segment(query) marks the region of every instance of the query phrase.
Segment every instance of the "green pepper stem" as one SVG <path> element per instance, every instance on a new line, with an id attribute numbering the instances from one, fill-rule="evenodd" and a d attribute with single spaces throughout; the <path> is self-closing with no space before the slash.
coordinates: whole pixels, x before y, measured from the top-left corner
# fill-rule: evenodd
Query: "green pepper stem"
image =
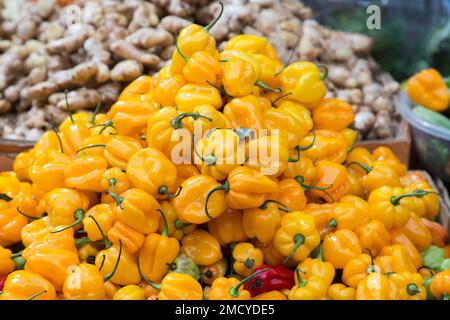
<path id="1" fill-rule="evenodd" d="M 43 290 L 39 292 L 30 296 L 27 298 L 25 299 L 28 300 L 32 300 L 41 295 L 47 292 L 47 290 Z"/>
<path id="2" fill-rule="evenodd" d="M 95 121 L 96 117 L 99 112 L 101 105 L 101 101 L 102 99 L 100 91 L 99 93 L 99 100 L 93 114 L 92 115 L 89 121 L 89 123 L 90 123 L 94 125 L 95 125 Z"/>
<path id="3" fill-rule="evenodd" d="M 292 212 L 290 208 L 284 204 L 278 201 L 272 199 L 268 199 L 258 208 L 262 210 L 267 210 L 269 202 L 270 203 L 275 203 L 283 207 L 283 210 L 282 208 L 278 208 L 278 210 L 285 212 Z"/>
<path id="4" fill-rule="evenodd" d="M 298 176 L 293 179 L 295 180 L 301 185 L 303 189 L 308 190 L 306 189 L 311 189 L 321 191 L 325 193 L 333 202 L 335 201 L 333 197 L 329 193 L 327 190 L 333 187 L 333 184 L 332 184 L 327 187 L 319 187 L 311 185 L 308 185 L 303 183 L 304 179 L 304 177 L 300 176 Z"/>
<path id="5" fill-rule="evenodd" d="M 105 248 L 106 249 L 110 248 L 112 245 L 112 244 L 108 239 L 102 229 L 99 223 L 95 217 L 91 215 L 87 216 L 92 219 L 98 228 L 103 240 Z"/>
<path id="6" fill-rule="evenodd" d="M 195 140 L 194 133 L 191 137 L 193 148 L 195 153 L 197 157 L 199 157 L 201 161 L 205 162 L 206 164 L 210 166 L 215 164 L 217 160 L 215 156 L 211 155 L 209 155 L 205 157 L 202 156 L 198 151 L 195 144 Z"/>
<path id="7" fill-rule="evenodd" d="M 354 161 L 349 163 L 346 166 L 347 168 L 352 165 L 356 165 L 363 169 L 367 175 L 369 173 L 372 171 L 373 167 L 370 167 L 363 164 L 359 162 Z"/>
<path id="8" fill-rule="evenodd" d="M 325 80 L 328 76 L 328 68 L 323 64 L 317 64 L 317 66 L 320 72 L 320 80 Z"/>
<path id="9" fill-rule="evenodd" d="M 207 195 L 205 202 L 205 213 L 211 221 L 213 219 L 212 215 L 211 217 L 208 211 L 208 206 L 210 198 L 216 191 L 218 191 L 222 190 L 226 192 L 229 192 L 230 188 L 229 183 L 227 180 L 225 183 L 210 190 Z"/>
<path id="10" fill-rule="evenodd" d="M 271 269 L 267 268 L 265 268 L 263 269 L 251 274 L 247 277 L 241 280 L 238 284 L 234 286 L 229 289 L 229 294 L 233 297 L 238 297 L 239 295 L 239 288 L 244 284 L 252 279 L 258 275 Z"/>
<path id="11" fill-rule="evenodd" d="M 122 202 L 124 201 L 123 197 L 121 197 L 114 192 L 110 190 L 106 190 L 107 194 L 109 194 L 115 201 L 118 207 L 122 209 Z"/>
<path id="12" fill-rule="evenodd" d="M 74 215 L 75 221 L 69 225 L 58 230 L 54 231 L 50 231 L 50 233 L 58 233 L 64 231 L 73 227 L 81 223 L 84 217 L 84 210 L 82 209 L 77 209 L 74 213 Z"/>
<path id="13" fill-rule="evenodd" d="M 61 138 L 58 133 L 56 129 L 54 128 L 52 128 L 52 129 L 56 136 L 60 146 L 60 151 L 63 155 L 64 151 L 63 146 Z"/>
<path id="14" fill-rule="evenodd" d="M 168 225 L 167 220 L 164 213 L 161 209 L 158 208 L 157 210 L 159 211 L 162 217 L 163 221 L 163 229 L 161 235 L 162 236 L 167 237 L 169 233 Z"/>
<path id="15" fill-rule="evenodd" d="M 441 299 L 446 301 L 450 300 L 450 294 L 448 293 L 443 293 Z"/>
<path id="16" fill-rule="evenodd" d="M 440 195 L 437 193 L 432 191 L 428 191 L 419 189 L 416 189 L 409 193 L 405 193 L 397 196 L 392 196 L 390 199 L 391 204 L 395 206 L 400 204 L 400 200 L 407 197 L 421 197 L 425 196 L 429 194 L 436 194 Z"/>
<path id="17" fill-rule="evenodd" d="M 84 237 L 80 238 L 76 238 L 75 240 L 75 244 L 77 248 L 79 248 L 89 243 L 91 243 L 91 242 L 88 237 Z"/>
<path id="18" fill-rule="evenodd" d="M 283 66 L 281 70 L 280 70 L 274 74 L 274 77 L 276 77 L 282 73 L 290 64 L 293 57 L 296 51 L 297 47 L 296 45 L 291 51 L 290 56 L 289 56 L 287 61 L 285 65 Z"/>
<path id="19" fill-rule="evenodd" d="M 375 268 L 373 267 L 375 267 L 373 255 L 370 249 L 369 248 L 365 248 L 365 251 L 367 251 L 371 259 L 371 265 L 367 267 L 366 272 L 367 273 L 375 272 Z"/>
<path id="20" fill-rule="evenodd" d="M 311 252 L 310 257 L 312 257 L 321 261 L 323 261 L 323 255 L 322 244 L 322 240 L 319 245 Z"/>
<path id="21" fill-rule="evenodd" d="M 287 257 L 283 260 L 283 263 L 287 263 L 292 256 L 294 255 L 297 250 L 305 241 L 305 237 L 301 234 L 296 234 L 293 238 L 295 244 L 294 247 Z"/>
<path id="22" fill-rule="evenodd" d="M 302 279 L 301 274 L 302 273 L 304 272 L 300 269 L 296 269 L 295 272 L 296 272 L 296 276 L 298 283 L 297 287 L 300 288 L 300 287 L 304 287 L 306 284 L 306 282 Z"/>
<path id="23" fill-rule="evenodd" d="M 156 290 L 159 291 L 161 290 L 161 285 L 156 284 L 147 279 L 143 273 L 142 272 L 140 266 L 139 259 L 139 255 L 137 255 L 136 258 L 136 262 L 138 270 L 139 273 L 142 279 L 145 282 Z"/>
<path id="24" fill-rule="evenodd" d="M 110 280 L 114 275 L 118 268 L 118 264 L 119 265 L 122 253 L 122 242 L 120 238 L 119 240 L 119 251 L 117 259 L 113 268 L 108 274 L 104 276 L 103 281 L 106 282 Z"/>
<path id="25" fill-rule="evenodd" d="M 21 210 L 18 206 L 16 209 L 18 212 L 20 214 L 31 220 L 36 220 L 41 218 L 43 217 L 34 217 L 25 213 L 26 212 L 21 211 Z"/>
<path id="26" fill-rule="evenodd" d="M 352 144 L 347 150 L 347 153 L 349 153 L 353 151 L 357 143 L 359 134 L 359 131 L 356 131 L 356 135 L 355 139 Z"/>
<path id="27" fill-rule="evenodd" d="M 316 140 L 316 134 L 314 129 L 315 128 L 311 129 L 311 133 L 313 134 L 313 138 L 310 144 L 308 145 L 303 147 L 299 146 L 298 147 L 300 151 L 305 151 L 311 148 L 314 144 Z"/>
<path id="28" fill-rule="evenodd" d="M 207 120 L 211 122 L 212 120 L 211 118 L 200 114 L 199 112 L 185 112 L 178 115 L 178 116 L 171 120 L 171 126 L 176 129 L 179 129 L 183 127 L 182 121 L 184 118 L 191 117 L 195 120 L 197 120 L 200 118 L 206 119 Z"/>
<path id="29" fill-rule="evenodd" d="M 301 149 L 299 145 L 298 145 L 294 147 L 294 150 L 297 151 L 297 157 L 295 158 L 288 157 L 290 158 L 288 158 L 288 162 L 293 163 L 298 162 L 300 159 L 300 153 Z"/>
<path id="30" fill-rule="evenodd" d="M 244 265 L 247 269 L 252 270 L 254 266 L 255 260 L 253 259 L 247 258 L 245 262 L 244 261 Z"/>
<path id="31" fill-rule="evenodd" d="M 68 91 L 67 88 L 64 92 L 66 105 L 66 109 L 69 114 L 69 117 L 72 124 L 75 124 L 75 122 L 73 118 L 72 111 L 71 112 L 70 107 L 68 101 Z"/>
<path id="32" fill-rule="evenodd" d="M 191 225 L 191 223 L 184 223 L 177 219 L 174 224 L 175 228 L 179 230 L 181 230 Z"/>
<path id="33" fill-rule="evenodd" d="M 183 59 L 186 62 L 188 62 L 189 58 L 185 55 L 182 52 L 178 45 L 178 35 L 176 35 L 175 43 L 176 49 L 178 53 Z"/>
<path id="34" fill-rule="evenodd" d="M 286 97 L 292 94 L 292 92 L 288 92 L 288 93 L 282 95 L 278 97 L 272 101 L 271 100 L 271 105 L 276 108 L 277 107 L 276 104 L 277 102 Z"/>
<path id="35" fill-rule="evenodd" d="M 223 86 L 220 87 L 215 85 L 208 80 L 205 82 L 212 86 L 218 90 L 228 98 L 234 98 L 234 97 L 227 93 Z"/>
<path id="36" fill-rule="evenodd" d="M 421 292 L 417 285 L 414 283 L 410 283 L 406 286 L 406 290 L 408 294 L 409 295 L 411 295 L 412 296 L 420 293 Z"/>
<path id="37" fill-rule="evenodd" d="M 13 259 L 19 257 L 23 256 L 22 255 L 22 251 L 21 251 L 19 252 L 18 252 L 11 254 L 10 258 Z"/>
<path id="38" fill-rule="evenodd" d="M 256 136 L 255 131 L 256 130 L 249 128 L 241 127 L 239 128 L 234 130 L 235 134 L 238 136 L 239 140 L 239 142 L 243 142 L 248 138 L 251 140 L 255 139 Z"/>
<path id="39" fill-rule="evenodd" d="M 106 257 L 103 253 L 102 257 L 102 261 L 99 268 L 99 271 L 101 271 L 104 265 L 106 258 Z"/>
<path id="40" fill-rule="evenodd" d="M 207 25 L 202 28 L 207 32 L 209 32 L 219 20 L 220 19 L 222 15 L 224 10 L 224 6 L 222 2 L 219 2 L 220 7 L 221 6 L 219 14 L 216 18 Z"/>
<path id="41" fill-rule="evenodd" d="M 255 84 L 257 86 L 267 91 L 275 93 L 280 93 L 281 91 L 281 89 L 277 88 L 275 89 L 263 83 L 262 81 L 258 80 L 257 80 Z"/>
<path id="42" fill-rule="evenodd" d="M 14 199 L 8 196 L 8 195 L 4 193 L 0 193 L 0 200 L 3 200 L 9 202 L 13 200 Z"/>
<path id="43" fill-rule="evenodd" d="M 89 145 L 85 147 L 83 147 L 77 150 L 76 153 L 77 154 L 81 151 L 92 148 L 101 147 L 106 147 L 106 144 L 93 144 Z"/>

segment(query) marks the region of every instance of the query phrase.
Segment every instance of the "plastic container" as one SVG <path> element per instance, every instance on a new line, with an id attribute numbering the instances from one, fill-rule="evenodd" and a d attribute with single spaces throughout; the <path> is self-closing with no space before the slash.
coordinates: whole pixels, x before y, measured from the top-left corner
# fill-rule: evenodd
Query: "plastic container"
<path id="1" fill-rule="evenodd" d="M 404 91 L 400 95 L 400 102 L 398 106 L 398 110 L 403 117 L 410 125 L 414 142 L 419 156 L 423 164 L 427 169 L 428 171 L 446 181 L 450 183 L 450 130 L 433 125 L 416 117 L 412 111 L 412 104 Z"/>

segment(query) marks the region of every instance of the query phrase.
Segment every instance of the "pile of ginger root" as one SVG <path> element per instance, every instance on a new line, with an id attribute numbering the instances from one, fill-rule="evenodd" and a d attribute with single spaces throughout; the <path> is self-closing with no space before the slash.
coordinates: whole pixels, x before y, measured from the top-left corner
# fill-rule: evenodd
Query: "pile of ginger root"
<path id="1" fill-rule="evenodd" d="M 64 0 L 0 0 L 0 136 L 9 139 L 37 140 L 44 131 L 58 124 L 67 116 L 68 106 L 71 112 L 92 111 L 99 103 L 106 110 L 117 98 L 123 87 L 142 74 L 152 74 L 168 63 L 175 49 L 174 44 L 178 31 L 191 23 L 207 24 L 218 12 L 219 6 L 216 0 Z M 337 97 L 354 105 L 356 115 L 353 127 L 360 132 L 360 139 L 384 139 L 396 137 L 399 119 L 395 111 L 395 100 L 400 86 L 389 74 L 382 72 L 370 55 L 371 39 L 363 35 L 330 30 L 312 19 L 312 10 L 297 0 L 222 0 L 225 6 L 223 15 L 211 33 L 222 47 L 229 38 L 241 33 L 263 35 L 274 46 L 284 63 L 288 62 L 289 56 L 293 53 L 292 61 L 307 60 L 327 65 L 330 74 L 326 81 L 329 97 Z"/>

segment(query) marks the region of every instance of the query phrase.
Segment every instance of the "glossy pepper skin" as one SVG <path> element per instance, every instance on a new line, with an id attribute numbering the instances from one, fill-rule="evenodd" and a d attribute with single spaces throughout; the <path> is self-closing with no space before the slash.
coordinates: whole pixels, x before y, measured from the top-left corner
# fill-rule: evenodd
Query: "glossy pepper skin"
<path id="1" fill-rule="evenodd" d="M 75 244 L 74 234 L 73 229 L 67 229 L 57 233 L 49 233 L 37 239 L 28 246 L 22 251 L 22 257 L 27 260 L 38 252 L 41 248 L 58 248 L 67 250 L 76 253 L 77 251 Z"/>
<path id="2" fill-rule="evenodd" d="M 354 115 L 352 107 L 349 103 L 343 101 L 336 98 L 329 98 L 321 101 L 317 106 L 313 108 L 312 112 L 312 116 L 314 123 L 314 129 L 325 129 L 339 131 L 347 127 L 352 123 L 354 119 Z"/>
<path id="3" fill-rule="evenodd" d="M 360 281 L 361 281 L 369 274 L 373 272 L 380 272 L 380 268 L 374 265 L 373 258 L 369 255 L 364 253 L 357 256 L 357 257 L 349 261 L 346 265 L 343 270 L 342 277 L 342 282 L 348 286 L 356 289 Z"/>
<path id="4" fill-rule="evenodd" d="M 196 264 L 200 265 L 210 265 L 218 261 L 222 258 L 222 253 L 219 242 L 210 234 L 204 230 L 196 230 L 191 233 L 185 236 L 181 241 L 181 252 L 193 259 Z"/>
<path id="5" fill-rule="evenodd" d="M 63 290 L 64 298 L 68 300 L 103 300 L 106 296 L 104 285 L 103 286 L 104 281 L 103 277 L 95 265 L 86 263 L 82 263 L 68 270 L 68 274 L 64 282 Z"/>
<path id="6" fill-rule="evenodd" d="M 301 212 L 293 212 L 284 216 L 281 221 L 281 226 L 277 231 L 273 240 L 274 247 L 286 257 L 286 261 L 291 258 L 295 261 L 301 261 L 307 257 L 311 252 L 320 242 L 320 236 L 315 226 L 314 218 Z"/>
<path id="7" fill-rule="evenodd" d="M 14 262 L 11 257 L 12 253 L 11 250 L 8 249 L 1 246 L 0 247 L 0 274 L 2 274 L 2 275 L 11 273 L 15 269 L 15 265 Z"/>
<path id="8" fill-rule="evenodd" d="M 49 220 L 48 216 L 38 219 L 37 219 L 25 225 L 20 232 L 20 237 L 22 242 L 26 247 L 35 241 L 46 235 L 50 233 L 49 226 Z"/>
<path id="9" fill-rule="evenodd" d="M 291 93 L 288 98 L 310 107 L 317 105 L 324 97 L 326 92 L 325 86 L 321 79 L 323 76 L 316 65 L 310 62 L 295 62 L 286 67 L 279 76 L 280 78 L 283 90 L 283 94 Z"/>
<path id="10" fill-rule="evenodd" d="M 407 169 L 406 167 L 392 151 L 390 148 L 382 146 L 376 148 L 373 152 L 373 156 L 375 160 L 382 160 L 388 162 L 394 169 L 400 177 L 405 175 L 407 173 Z"/>
<path id="11" fill-rule="evenodd" d="M 102 178 L 108 167 L 106 160 L 102 156 L 92 155 L 84 155 L 76 158 L 64 169 L 65 184 L 67 187 L 81 190 L 100 192 L 103 190 L 101 183 Z"/>
<path id="12" fill-rule="evenodd" d="M 209 295 L 209 300 L 249 300 L 251 297 L 249 291 L 243 289 L 241 284 L 239 280 L 233 277 L 227 278 L 223 277 L 219 277 L 213 281 Z"/>
<path id="13" fill-rule="evenodd" d="M 207 83 L 216 84 L 218 79 L 222 76 L 222 67 L 219 61 L 218 57 L 215 53 L 211 53 L 207 51 L 197 51 L 191 55 L 188 59 L 182 71 L 184 77 L 187 82 L 194 83 L 203 84 Z"/>
<path id="14" fill-rule="evenodd" d="M 114 214 L 116 219 L 124 223 L 135 230 L 145 235 L 154 232 L 158 229 L 160 218 L 160 214 L 158 211 L 159 205 L 153 196 L 143 190 L 135 188 L 132 188 L 122 193 L 118 199 L 118 203 L 114 206 Z"/>
<path id="15" fill-rule="evenodd" d="M 201 278 L 202 282 L 208 285 L 212 284 L 214 280 L 220 277 L 224 277 L 227 270 L 228 264 L 226 259 L 222 258 L 221 260 L 210 265 L 202 266 L 200 268 Z"/>
<path id="16" fill-rule="evenodd" d="M 186 274 L 178 273 L 168 273 L 163 279 L 161 283 L 160 290 L 158 297 L 159 300 L 202 300 L 203 296 L 203 290 L 199 282 L 192 277 Z"/>
<path id="17" fill-rule="evenodd" d="M 356 300 L 396 300 L 399 298 L 398 293 L 398 289 L 395 283 L 386 276 L 382 274 L 378 273 L 371 273 L 362 280 L 359 283 L 356 290 Z"/>
<path id="18" fill-rule="evenodd" d="M 271 59 L 278 59 L 276 52 L 272 45 L 270 45 L 265 37 L 255 35 L 241 34 L 234 37 L 228 41 L 225 47 L 224 51 L 231 50 L 237 50 L 245 52 L 251 54 L 260 54 L 265 56 Z"/>
<path id="19" fill-rule="evenodd" d="M 355 229 L 355 231 L 360 241 L 361 245 L 363 249 L 369 249 L 373 255 L 377 255 L 380 250 L 384 247 L 390 244 L 391 239 L 391 235 L 386 228 L 384 224 L 379 221 L 375 220 L 371 220 L 371 221 L 361 225 Z"/>
<path id="20" fill-rule="evenodd" d="M 46 191 L 52 190 L 56 188 L 65 187 L 65 181 L 64 172 L 67 165 L 71 162 L 71 158 L 68 156 L 59 152 L 58 150 L 50 150 L 50 151 L 39 156 L 35 158 L 32 164 L 29 168 L 29 176 L 33 184 Z"/>
<path id="21" fill-rule="evenodd" d="M 281 221 L 281 217 L 279 205 L 275 202 L 271 202 L 268 199 L 260 208 L 244 209 L 242 216 L 242 224 L 245 235 L 249 238 L 257 238 L 260 242 L 265 243 L 270 243 L 273 239 L 280 225 Z"/>
<path id="22" fill-rule="evenodd" d="M 145 293 L 144 289 L 136 285 L 127 285 L 117 290 L 113 297 L 113 300 L 146 300 L 145 297 Z"/>
<path id="23" fill-rule="evenodd" d="M 233 270 L 238 274 L 244 277 L 249 276 L 256 268 L 260 267 L 263 263 L 263 254 L 261 250 L 254 247 L 251 243 L 245 242 L 240 242 L 233 248 L 232 255 L 234 263 L 233 264 Z"/>
<path id="24" fill-rule="evenodd" d="M 101 229 L 106 235 L 110 229 L 111 229 L 115 220 L 115 215 L 113 209 L 113 205 L 104 203 L 91 207 L 88 211 L 87 211 L 83 220 L 83 225 L 88 237 L 92 241 L 98 241 L 102 239 Z M 95 222 L 95 221 L 99 224 L 100 230 Z"/>
<path id="25" fill-rule="evenodd" d="M 450 95 L 444 80 L 437 70 L 430 68 L 421 71 L 410 78 L 407 84 L 407 92 L 409 97 L 416 103 L 424 106 L 434 111 L 440 112 L 444 111 L 448 108 L 450 101 Z"/>
<path id="26" fill-rule="evenodd" d="M 282 204 L 278 206 L 285 212 L 290 210 L 293 211 L 301 211 L 305 208 L 307 203 L 307 199 L 305 193 L 305 187 L 301 184 L 295 179 L 286 179 L 279 181 L 278 185 L 280 189 L 275 193 L 269 196 L 270 200 L 275 200 Z"/>
<path id="27" fill-rule="evenodd" d="M 241 210 L 227 209 L 224 214 L 208 222 L 208 230 L 211 235 L 216 238 L 220 245 L 225 245 L 234 242 L 241 242 L 247 239 L 243 224 L 242 214 Z"/>
<path id="28" fill-rule="evenodd" d="M 330 300 L 355 300 L 356 290 L 355 288 L 345 286 L 344 284 L 338 283 L 337 283 L 330 285 L 327 291 L 327 298 Z"/>
<path id="29" fill-rule="evenodd" d="M 124 172 L 118 167 L 113 167 L 105 171 L 100 182 L 100 185 L 103 191 L 101 199 L 102 203 L 115 203 L 115 199 L 108 194 L 111 191 L 116 194 L 119 194 L 124 192 L 130 188 L 131 184 L 129 180 L 128 175 Z"/>
<path id="30" fill-rule="evenodd" d="M 226 92 L 230 95 L 234 97 L 239 97 L 248 95 L 252 93 L 255 84 L 259 78 L 260 74 L 260 69 L 256 70 L 254 66 L 255 65 L 248 61 L 248 59 L 253 59 L 250 57 L 247 59 L 243 59 L 239 57 L 232 57 L 223 65 L 223 74 L 222 83 Z"/>
<path id="31" fill-rule="evenodd" d="M 368 203 L 364 200 L 358 197 L 350 195 L 342 197 L 339 202 L 335 204 L 334 209 L 330 215 L 330 219 L 334 220 L 337 229 L 349 229 L 354 230 L 361 225 L 369 221 L 368 213 L 369 207 Z"/>
<path id="32" fill-rule="evenodd" d="M 218 110 L 222 105 L 222 99 L 219 90 L 212 86 L 208 84 L 193 84 L 189 83 L 182 86 L 178 91 L 175 97 L 175 104 L 180 112 L 192 112 L 194 107 L 200 105 L 205 104 L 209 104 Z"/>
<path id="33" fill-rule="evenodd" d="M 446 270 L 438 273 L 434 276 L 432 281 L 430 287 L 431 292 L 436 299 L 449 300 L 450 298 L 450 270 Z"/>
<path id="34" fill-rule="evenodd" d="M 153 116 L 148 119 L 146 133 L 147 146 L 160 150 L 170 159 L 174 145 L 179 142 L 175 138 L 176 134 L 181 130 L 187 131 L 187 129 L 183 127 L 188 117 L 198 118 L 201 114 L 187 113 L 180 113 L 173 107 L 164 107 L 157 111 Z"/>
<path id="35" fill-rule="evenodd" d="M 133 185 L 136 187 L 146 191 L 157 199 L 167 197 L 167 194 L 175 192 L 175 188 L 177 176 L 177 171 L 175 165 L 159 150 L 152 148 L 146 148 L 139 151 L 130 157 L 126 170 L 129 178 Z"/>
<path id="36" fill-rule="evenodd" d="M 20 241 L 21 237 L 21 230 L 25 227 L 28 222 L 28 219 L 22 215 L 18 213 L 16 208 L 10 208 L 0 212 L 0 246 L 8 246 Z"/>
<path id="37" fill-rule="evenodd" d="M 232 128 L 237 129 L 241 127 L 258 130 L 264 128 L 264 124 L 263 111 L 260 102 L 256 96 L 252 95 L 246 95 L 248 96 L 238 97 L 233 99 L 224 106 L 223 110 L 223 114 L 228 120 Z"/>
<path id="38" fill-rule="evenodd" d="M 34 149 L 30 149 L 32 150 L 25 151 L 18 154 L 14 160 L 13 165 L 13 169 L 16 174 L 17 177 L 22 181 L 32 182 L 31 181 L 29 174 L 29 168 L 32 164 L 34 160 Z"/>
<path id="39" fill-rule="evenodd" d="M 266 199 L 268 194 L 278 191 L 278 185 L 266 176 L 247 166 L 239 166 L 232 170 L 229 175 L 227 181 L 230 189 L 226 193 L 226 201 L 229 207 L 235 209 L 244 209 L 258 207 L 262 205 Z"/>
<path id="40" fill-rule="evenodd" d="M 358 163 L 349 163 L 348 165 L 352 164 L 361 166 L 365 171 L 365 175 L 360 178 L 361 184 L 365 190 L 369 193 L 378 188 L 386 185 L 392 187 L 401 187 L 400 179 L 395 169 L 387 162 L 383 160 L 377 160 L 372 163 L 370 167 L 365 166 Z"/>
<path id="41" fill-rule="evenodd" d="M 181 190 L 178 195 L 172 201 L 174 207 L 182 221 L 190 223 L 199 224 L 207 222 L 212 218 L 216 218 L 225 212 L 227 205 L 226 207 L 225 195 L 223 191 L 214 192 L 209 198 L 208 207 L 208 212 L 209 216 L 206 214 L 205 207 L 206 200 L 211 189 L 219 187 L 221 186 L 213 177 L 204 175 L 196 175 L 185 180 L 181 185 Z"/>
<path id="42" fill-rule="evenodd" d="M 168 272 L 180 273 L 189 275 L 193 277 L 194 279 L 199 280 L 200 278 L 200 270 L 197 264 L 189 257 L 184 254 L 179 254 L 175 259 L 169 266 L 169 270 Z"/>
<path id="43" fill-rule="evenodd" d="M 218 180 L 225 180 L 230 172 L 241 164 L 245 162 L 245 145 L 238 133 L 232 130 L 222 129 L 217 129 L 207 133 L 206 135 L 197 142 L 195 149 L 195 156 L 194 161 L 202 174 L 211 176 Z"/>
<path id="44" fill-rule="evenodd" d="M 263 112 L 263 116 L 265 127 L 269 129 L 279 129 L 287 135 L 288 139 L 288 146 L 290 150 L 297 146 L 300 143 L 301 139 L 309 133 L 313 127 L 313 122 L 309 110 L 302 105 L 293 101 L 285 100 L 278 104 L 277 107 L 271 107 Z"/>
<path id="45" fill-rule="evenodd" d="M 266 269 L 264 271 L 244 284 L 243 288 L 249 292 L 252 297 L 258 296 L 262 299 L 262 294 L 270 292 L 276 290 L 281 290 L 291 288 L 294 284 L 294 272 L 291 270 L 286 268 L 281 265 L 272 266 L 264 265 L 264 264 L 255 269 L 254 272 Z"/>
<path id="46" fill-rule="evenodd" d="M 318 258 L 313 259 L 308 257 L 299 264 L 296 269 L 302 270 L 305 274 L 317 276 L 323 280 L 327 286 L 331 285 L 335 275 L 335 270 L 332 264 L 328 262 L 324 262 L 324 261 Z"/>
<path id="47" fill-rule="evenodd" d="M 180 74 L 177 74 L 169 76 L 162 75 L 156 80 L 155 87 L 152 93 L 152 97 L 153 101 L 164 107 L 176 105 L 175 100 L 176 95 L 180 88 L 182 88 L 186 83 L 184 77 Z"/>
<path id="48" fill-rule="evenodd" d="M 320 130 L 316 130 L 303 138 L 300 142 L 300 147 L 307 150 L 302 151 L 303 155 L 313 160 L 325 160 L 340 164 L 346 159 L 348 144 L 344 137 L 340 132 L 336 131 L 322 129 Z"/>
<path id="49" fill-rule="evenodd" d="M 322 248 L 323 246 L 323 257 L 325 261 L 329 262 L 337 269 L 343 269 L 350 261 L 358 256 L 362 251 L 361 245 L 357 236 L 354 232 L 348 229 L 343 229 L 326 235 L 323 241 Z"/>
<path id="50" fill-rule="evenodd" d="M 288 300 L 319 300 L 323 299 L 326 295 L 328 286 L 326 284 L 320 277 L 313 275 L 303 274 L 302 270 L 296 269 L 295 276 L 296 276 L 297 284 L 293 286 L 288 296 Z"/>
<path id="51" fill-rule="evenodd" d="M 145 236 L 127 225 L 117 220 L 112 227 L 107 231 L 108 239 L 114 244 L 119 244 L 119 241 L 121 241 L 124 247 L 124 249 L 130 253 L 135 253 L 144 245 Z"/>
<path id="52" fill-rule="evenodd" d="M 59 248 L 45 247 L 39 249 L 32 255 L 28 258 L 25 266 L 25 270 L 37 273 L 49 280 L 57 291 L 61 291 L 66 277 L 66 269 L 70 266 L 79 264 L 78 254 L 66 249 Z"/>
<path id="53" fill-rule="evenodd" d="M 368 202 L 370 207 L 370 214 L 371 218 L 382 222 L 388 230 L 394 227 L 401 228 L 406 224 L 410 216 L 410 211 L 407 205 L 410 201 L 408 197 L 404 197 L 404 190 L 401 188 L 394 188 L 387 186 L 383 186 L 371 192 L 368 198 Z"/>
<path id="54" fill-rule="evenodd" d="M 133 137 L 129 136 L 124 136 L 116 135 L 118 136 L 113 136 L 109 139 L 103 152 L 103 156 L 111 167 L 117 167 L 121 169 L 125 171 L 129 158 L 142 148 L 142 143 L 137 139 Z"/>
<path id="55" fill-rule="evenodd" d="M 423 280 L 422 276 L 418 273 L 404 272 L 394 273 L 389 275 L 389 277 L 396 285 L 398 289 L 398 298 L 401 300 L 426 300 L 426 289 L 422 284 Z"/>
<path id="56" fill-rule="evenodd" d="M 391 235 L 391 243 L 394 244 L 398 244 L 403 245 L 406 249 L 411 259 L 416 267 L 417 268 L 419 268 L 422 264 L 422 258 L 419 252 L 414 244 L 406 234 L 400 230 L 395 229 L 390 231 Z"/>
<path id="57" fill-rule="evenodd" d="M 416 267 L 407 250 L 403 245 L 396 244 L 396 245 L 385 246 L 374 260 L 375 264 L 380 267 L 380 271 L 383 273 L 392 272 L 402 272 L 407 271 L 412 272 L 416 272 Z"/>
<path id="58" fill-rule="evenodd" d="M 307 194 L 312 197 L 321 199 L 327 202 L 332 202 L 339 201 L 344 196 L 348 194 L 350 190 L 350 184 L 347 175 L 347 171 L 345 167 L 330 161 L 323 160 L 318 162 L 316 169 L 316 175 L 312 181 L 312 185 L 324 189 L 325 191 L 317 189 L 312 189 L 308 190 Z"/>
<path id="59" fill-rule="evenodd" d="M 118 266 L 116 271 L 110 281 L 114 284 L 122 285 L 137 284 L 141 281 L 141 277 L 136 262 L 135 257 L 136 256 L 124 250 L 122 250 Z M 99 252 L 95 260 L 95 265 L 101 272 L 102 276 L 107 276 L 112 271 L 114 266 L 119 258 L 119 254 L 120 248 L 117 244 Z M 102 266 L 101 271 L 100 266 Z"/>
<path id="60" fill-rule="evenodd" d="M 89 206 L 89 201 L 87 197 L 80 192 L 67 188 L 57 188 L 49 192 L 43 197 L 39 203 L 37 210 L 39 213 L 47 212 L 49 220 L 50 227 L 54 227 L 61 226 L 65 227 L 82 221 L 85 212 Z"/>
<path id="61" fill-rule="evenodd" d="M 129 136 L 140 132 L 145 129 L 148 117 L 152 115 L 160 107 L 155 103 L 151 103 L 148 101 L 119 100 L 112 105 L 108 113 L 108 115 L 112 120 L 120 135 Z"/>
<path id="62" fill-rule="evenodd" d="M 165 215 L 168 227 L 168 235 L 175 238 L 180 241 L 184 236 L 186 234 L 190 233 L 195 230 L 196 230 L 197 226 L 196 224 L 184 223 L 180 220 L 177 212 L 173 206 L 169 201 L 161 201 L 160 206 Z M 159 228 L 160 233 L 162 233 L 164 226 L 164 222 L 162 219 Z"/>
<path id="63" fill-rule="evenodd" d="M 15 271 L 9 274 L 4 285 L 2 294 L 0 296 L 0 300 L 25 300 L 42 291 L 42 293 L 35 297 L 36 300 L 56 300 L 56 291 L 52 284 L 42 276 L 33 272 L 22 270 L 19 271 Z"/>
<path id="64" fill-rule="evenodd" d="M 165 226 L 161 234 L 155 233 L 150 234 L 146 237 L 142 247 L 139 252 L 139 257 L 141 269 L 146 278 L 147 278 L 154 282 L 160 282 L 167 272 L 171 263 L 173 262 L 178 255 L 180 248 L 179 242 L 174 238 L 168 236 L 168 229 L 165 214 L 161 211 L 161 215 L 163 215 L 164 224 Z"/>

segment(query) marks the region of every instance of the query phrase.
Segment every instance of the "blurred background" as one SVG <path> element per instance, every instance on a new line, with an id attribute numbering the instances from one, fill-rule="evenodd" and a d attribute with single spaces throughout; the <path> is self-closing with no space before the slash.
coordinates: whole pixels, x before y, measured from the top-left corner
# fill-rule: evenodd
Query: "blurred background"
<path id="1" fill-rule="evenodd" d="M 373 0 L 369 1 L 361 0 L 304 0 L 303 2 L 314 10 L 313 17 L 323 24 L 335 29 L 366 34 L 375 40 L 372 54 L 376 60 L 385 70 L 390 72 L 397 80 L 401 81 L 418 71 L 432 65 L 444 74 L 450 74 L 450 0 Z M 366 20 L 368 16 L 366 12 L 367 6 L 377 4 L 381 9 L 381 30 L 369 30 L 366 26 Z"/>

